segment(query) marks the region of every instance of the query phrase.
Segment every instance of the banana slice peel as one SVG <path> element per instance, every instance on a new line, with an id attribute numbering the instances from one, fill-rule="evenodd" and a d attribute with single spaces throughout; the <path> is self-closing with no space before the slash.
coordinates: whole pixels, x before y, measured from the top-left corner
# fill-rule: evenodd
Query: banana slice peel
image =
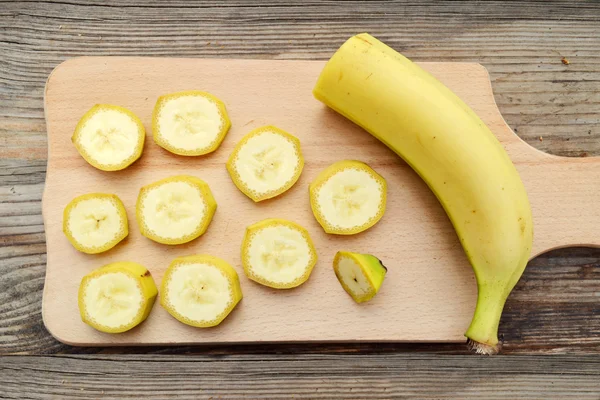
<path id="1" fill-rule="evenodd" d="M 307 230 L 293 222 L 281 219 L 267 219 L 248 227 L 243 241 L 241 255 L 244 271 L 249 279 L 266 286 L 278 289 L 286 289 L 296 287 L 307 281 L 317 261 L 317 254 L 313 243 Z"/>
<path id="2" fill-rule="evenodd" d="M 185 324 L 196 327 L 212 327 L 220 324 L 236 306 L 243 297 L 238 275 L 234 268 L 224 260 L 210 255 L 195 255 L 193 256 L 179 257 L 171 263 L 164 276 L 161 286 L 160 304 L 176 319 Z"/>
<path id="3" fill-rule="evenodd" d="M 127 331 L 138 325 L 146 319 L 151 311 L 158 293 L 157 288 L 149 271 L 142 265 L 132 262 L 116 262 L 104 266 L 91 272 L 83 278 L 79 288 L 78 303 L 81 317 L 84 322 L 99 331 L 109 333 L 119 333 Z"/>
<path id="4" fill-rule="evenodd" d="M 74 198 L 65 208 L 63 214 L 63 231 L 70 243 L 79 251 L 89 254 L 97 254 L 111 249 L 128 236 L 128 222 L 125 208 L 121 200 L 115 194 L 91 193 Z"/>
<path id="5" fill-rule="evenodd" d="M 323 170 L 309 186 L 310 202 L 313 213 L 316 219 L 326 232 L 331 234 L 350 235 L 365 231 L 377 223 L 382 217 L 385 211 L 387 195 L 387 184 L 384 178 L 363 162 L 351 160 L 337 162 Z"/>
<path id="6" fill-rule="evenodd" d="M 219 147 L 230 128 L 231 124 L 225 105 L 221 100 L 211 94 L 200 91 L 184 91 L 166 95 L 159 97 L 154 109 L 152 118 L 153 136 L 155 143 L 172 153 L 185 156 L 197 156 L 211 153 Z"/>
<path id="7" fill-rule="evenodd" d="M 365 302 L 373 298 L 378 292 L 383 282 L 387 272 L 387 268 L 383 264 L 377 257 L 367 254 L 354 253 L 345 251 L 338 251 L 334 259 L 333 266 L 337 278 L 344 289 L 357 303 Z"/>
<path id="8" fill-rule="evenodd" d="M 78 123 L 71 140 L 80 154 L 89 164 L 103 171 L 115 171 L 124 169 L 133 163 L 141 156 L 145 140 L 145 129 L 141 121 L 134 113 L 127 109 L 119 106 L 107 104 L 97 104 L 84 114 Z"/>
<path id="9" fill-rule="evenodd" d="M 157 181 L 141 188 L 136 205 L 136 216 L 142 235 L 159 243 L 173 245 L 185 243 L 195 239 L 205 233 L 217 208 L 217 204 L 207 183 L 196 177 L 185 175 L 179 175 Z"/>
<path id="10" fill-rule="evenodd" d="M 238 189 L 252 200 L 258 202 L 278 196 L 288 190 L 298 181 L 304 166 L 304 159 L 301 151 L 299 139 L 283 130 L 273 126 L 265 126 L 256 129 L 247 134 L 235 147 L 226 165 L 232 180 Z"/>

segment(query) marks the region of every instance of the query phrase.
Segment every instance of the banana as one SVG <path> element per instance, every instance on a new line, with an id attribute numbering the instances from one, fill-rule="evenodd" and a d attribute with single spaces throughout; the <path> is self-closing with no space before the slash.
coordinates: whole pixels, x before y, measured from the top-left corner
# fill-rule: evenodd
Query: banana
<path id="1" fill-rule="evenodd" d="M 238 276 L 234 268 L 222 259 L 207 255 L 196 255 L 176 258 L 170 265 L 165 274 L 161 286 L 161 304 L 171 315 L 182 323 L 196 327 L 210 327 L 218 325 L 227 317 L 243 297 Z"/>
<path id="2" fill-rule="evenodd" d="M 71 140 L 80 154 L 89 164 L 101 170 L 108 171 L 122 170 L 137 160 L 142 154 L 145 138 L 145 129 L 140 119 L 129 110 L 118 106 L 106 104 L 96 104 L 79 121 Z"/>
<path id="3" fill-rule="evenodd" d="M 136 216 L 142 235 L 159 243 L 172 245 L 186 243 L 202 235 L 207 229 L 217 208 L 217 204 L 207 183 L 193 176 L 179 175 L 157 181 L 141 188 L 136 205 Z"/>
<path id="4" fill-rule="evenodd" d="M 366 164 L 359 161 L 346 160 L 337 162 L 322 171 L 309 186 L 310 203 L 314 216 L 327 233 L 343 235 L 352 235 L 363 231 L 375 225 L 382 217 L 385 211 L 387 192 L 387 185 L 385 179 L 377 173 Z"/>
<path id="5" fill-rule="evenodd" d="M 296 287 L 304 283 L 309 277 L 317 261 L 317 255 L 312 241 L 307 230 L 293 222 L 281 219 L 267 219 L 248 227 L 242 245 L 241 257 L 245 273 L 249 279 L 266 286 L 279 289 L 286 289 Z"/>
<path id="6" fill-rule="evenodd" d="M 187 156 L 194 156 L 203 155 L 215 151 L 220 145 L 227 133 L 231 125 L 224 103 L 216 97 L 208 93 L 194 90 L 174 93 L 159 97 L 155 106 L 152 117 L 153 137 L 156 144 L 175 154 Z"/>
<path id="7" fill-rule="evenodd" d="M 122 202 L 115 194 L 91 193 L 74 198 L 67 206 L 63 213 L 63 230 L 69 241 L 77 250 L 89 254 L 97 254 L 111 249 L 128 235 L 128 222 L 126 212 Z"/>
<path id="8" fill-rule="evenodd" d="M 151 311 L 158 292 L 150 272 L 142 265 L 132 262 L 116 262 L 104 266 L 91 272 L 83 278 L 79 288 L 78 299 L 78 304 L 82 320 L 87 324 L 100 331 L 108 333 L 119 333 L 127 331 L 138 325 L 146 319 Z"/>
<path id="9" fill-rule="evenodd" d="M 333 266 L 335 274 L 345 291 L 358 303 L 366 302 L 371 299 L 378 293 L 387 272 L 387 269 L 379 259 L 371 255 L 339 251 L 334 258 Z"/>
<path id="10" fill-rule="evenodd" d="M 524 271 L 531 252 L 533 237 L 533 224 L 531 210 L 526 191 L 518 173 L 501 144 L 478 116 L 448 88 L 411 61 L 368 34 L 360 34 L 349 39 L 329 60 L 319 77 L 313 92 L 316 98 L 362 127 L 399 155 L 421 176 L 438 198 L 452 222 L 468 258 L 474 269 L 478 287 L 478 299 L 472 322 L 466 333 L 471 348 L 479 353 L 494 354 L 501 348 L 497 335 L 499 322 L 506 299 Z"/>
<path id="11" fill-rule="evenodd" d="M 265 126 L 254 130 L 248 134 L 237 144 L 226 165 L 228 171 L 235 185 L 247 196 L 256 202 L 272 198 L 290 189 L 300 177 L 304 164 L 299 141 L 296 137 L 274 126 Z"/>

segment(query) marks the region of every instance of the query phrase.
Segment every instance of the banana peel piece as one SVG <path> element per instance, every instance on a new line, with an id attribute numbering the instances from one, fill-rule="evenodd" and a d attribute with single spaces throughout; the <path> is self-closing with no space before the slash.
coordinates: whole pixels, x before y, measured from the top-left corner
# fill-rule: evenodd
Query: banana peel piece
<path id="1" fill-rule="evenodd" d="M 374 297 L 378 292 L 383 282 L 387 272 L 387 268 L 383 264 L 377 257 L 367 254 L 354 253 L 345 251 L 338 251 L 334 259 L 333 266 L 335 274 L 345 291 L 358 303 L 366 302 Z"/>
<path id="2" fill-rule="evenodd" d="M 189 175 L 179 175 L 160 180 L 141 188 L 136 205 L 136 216 L 142 235 L 159 243 L 173 245 L 186 243 L 195 239 L 205 233 L 217 208 L 217 204 L 207 183 L 200 179 Z"/>
<path id="3" fill-rule="evenodd" d="M 138 325 L 146 319 L 151 311 L 158 292 L 150 272 L 142 265 L 132 262 L 115 262 L 99 268 L 84 276 L 79 288 L 78 299 L 78 304 L 82 321 L 99 331 L 109 333 L 121 333 L 129 330 Z"/>

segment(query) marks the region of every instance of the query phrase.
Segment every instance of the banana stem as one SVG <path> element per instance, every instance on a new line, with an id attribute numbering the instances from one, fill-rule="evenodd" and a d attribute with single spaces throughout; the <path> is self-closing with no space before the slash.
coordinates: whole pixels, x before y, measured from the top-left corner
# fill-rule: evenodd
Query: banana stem
<path id="1" fill-rule="evenodd" d="M 501 343 L 498 340 L 497 333 L 500 320 L 506 299 L 505 291 L 497 287 L 491 287 L 487 286 L 478 286 L 478 295 L 477 304 L 471 324 L 465 335 L 469 340 L 469 347 L 476 352 L 482 354 L 497 354 L 501 347 Z"/>

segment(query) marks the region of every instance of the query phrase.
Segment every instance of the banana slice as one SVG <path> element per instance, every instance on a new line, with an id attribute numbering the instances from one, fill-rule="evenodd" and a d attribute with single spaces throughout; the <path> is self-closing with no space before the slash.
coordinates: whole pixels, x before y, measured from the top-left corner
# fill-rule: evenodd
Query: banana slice
<path id="1" fill-rule="evenodd" d="M 379 259 L 371 255 L 339 251 L 334 258 L 333 267 L 337 278 L 344 289 L 357 303 L 361 303 L 370 300 L 376 295 L 380 288 L 387 272 L 387 269 Z"/>
<path id="2" fill-rule="evenodd" d="M 137 160 L 142 154 L 145 138 L 145 129 L 140 119 L 129 110 L 118 106 L 106 104 L 97 104 L 90 109 L 81 119 L 77 125 L 72 140 L 75 146 L 83 158 L 91 165 L 101 170 L 108 171 L 122 170 Z"/>
<path id="3" fill-rule="evenodd" d="M 203 155 L 215 151 L 223 140 L 231 125 L 224 103 L 213 95 L 199 91 L 184 91 L 161 96 L 155 106 L 152 119 L 154 140 L 158 145 L 175 154 L 187 156 L 194 156 Z"/>
<path id="4" fill-rule="evenodd" d="M 357 234 L 375 225 L 381 218 L 385 212 L 387 191 L 387 185 L 385 179 L 363 162 L 346 160 L 334 163 L 319 174 L 309 187 L 310 201 L 314 216 L 327 233 L 345 235 Z"/>
<path id="5" fill-rule="evenodd" d="M 175 245 L 188 242 L 202 235 L 207 229 L 217 208 L 217 204 L 207 183 L 193 176 L 179 175 L 161 180 L 141 188 L 136 205 L 136 216 L 142 235 L 159 243 Z"/>
<path id="6" fill-rule="evenodd" d="M 304 165 L 303 159 L 298 138 L 274 126 L 265 126 L 252 131 L 243 138 L 236 146 L 227 163 L 227 169 L 234 183 L 243 193 L 256 202 L 275 197 L 291 188 L 299 178 Z"/>
<path id="7" fill-rule="evenodd" d="M 292 288 L 300 285 L 308 279 L 317 261 L 317 255 L 312 241 L 307 230 L 293 222 L 281 219 L 267 219 L 248 227 L 242 246 L 242 261 L 245 272 L 249 279 L 269 287 L 280 289 Z"/>
<path id="8" fill-rule="evenodd" d="M 234 268 L 225 261 L 219 258 L 207 255 L 196 255 L 176 258 L 170 265 L 166 272 L 161 285 L 161 305 L 175 318 L 185 324 L 197 327 L 210 327 L 218 325 L 225 319 L 243 297 L 238 275 Z"/>
<path id="9" fill-rule="evenodd" d="M 97 254 L 111 249 L 128 235 L 128 224 L 126 211 L 120 199 L 114 194 L 92 193 L 76 197 L 66 207 L 63 214 L 63 230 L 69 241 L 77 250 L 89 254 Z"/>
<path id="10" fill-rule="evenodd" d="M 146 319 L 152 309 L 156 297 L 158 293 L 155 283 L 149 271 L 142 265 L 132 262 L 116 262 L 104 266 L 91 272 L 83 278 L 79 288 L 78 303 L 82 320 L 87 324 L 100 331 L 108 333 L 119 333 L 127 331 L 136 326 Z"/>

